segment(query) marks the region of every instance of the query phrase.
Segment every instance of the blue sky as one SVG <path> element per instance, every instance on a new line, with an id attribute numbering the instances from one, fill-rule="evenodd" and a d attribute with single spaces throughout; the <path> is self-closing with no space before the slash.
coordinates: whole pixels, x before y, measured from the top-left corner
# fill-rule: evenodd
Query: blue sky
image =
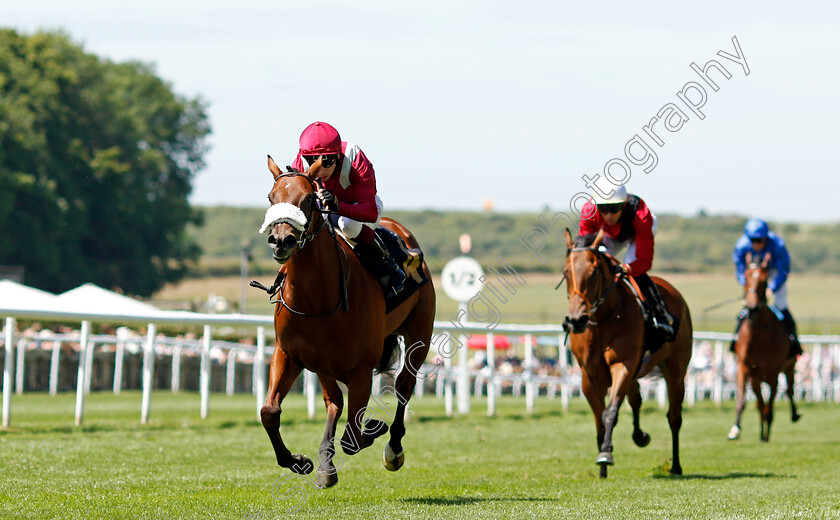
<path id="1" fill-rule="evenodd" d="M 271 179 L 265 165 L 266 153 L 285 163 L 295 153 L 300 130 L 316 119 L 336 125 L 345 140 L 359 144 L 373 162 L 386 209 L 440 208 L 478 210 L 489 200 L 497 210 L 565 210 L 576 193 L 587 190 L 581 177 L 601 173 L 608 160 L 625 157 L 624 146 L 637 133 L 653 147 L 659 162 L 649 174 L 633 164 L 627 189 L 643 197 L 657 212 L 695 213 L 702 208 L 713 213 L 737 213 L 776 220 L 838 221 L 840 212 L 834 201 L 839 190 L 840 135 L 834 123 L 840 118 L 840 9 L 830 2 L 810 3 L 807 8 L 774 2 L 733 5 L 729 2 L 708 2 L 679 6 L 671 2 L 593 3 L 539 1 L 312 2 L 251 1 L 242 7 L 226 1 L 125 3 L 95 0 L 36 0 L 5 6 L 1 25 L 25 31 L 62 28 L 89 51 L 119 61 L 134 59 L 155 64 L 158 73 L 181 94 L 207 99 L 213 128 L 206 168 L 196 177 L 193 203 L 264 206 Z M 701 121 L 676 96 L 689 81 L 703 83 L 689 66 L 693 61 L 702 67 L 715 58 L 733 75 L 727 80 L 712 71 L 720 90 L 708 89 Z M 654 146 L 642 129 L 669 102 L 680 107 L 690 117 L 678 132 L 661 131 L 664 147 Z M 716 53 L 734 53 L 732 37 L 736 36 L 751 73 Z"/>

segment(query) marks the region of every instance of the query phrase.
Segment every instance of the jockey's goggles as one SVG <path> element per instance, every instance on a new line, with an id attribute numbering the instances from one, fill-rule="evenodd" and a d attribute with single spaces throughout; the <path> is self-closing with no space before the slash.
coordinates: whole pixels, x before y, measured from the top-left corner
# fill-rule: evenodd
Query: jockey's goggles
<path id="1" fill-rule="evenodd" d="M 597 204 L 598 211 L 603 214 L 618 213 L 622 211 L 624 204 L 622 201 L 621 203 L 601 204 Z"/>
<path id="2" fill-rule="evenodd" d="M 321 162 L 322 167 L 329 167 L 333 165 L 337 159 L 337 155 L 333 154 L 328 155 L 308 155 L 303 157 L 310 166 L 316 162 L 320 156 Z"/>
<path id="3" fill-rule="evenodd" d="M 756 244 L 763 243 L 767 239 L 763 238 L 750 238 L 750 242 Z"/>

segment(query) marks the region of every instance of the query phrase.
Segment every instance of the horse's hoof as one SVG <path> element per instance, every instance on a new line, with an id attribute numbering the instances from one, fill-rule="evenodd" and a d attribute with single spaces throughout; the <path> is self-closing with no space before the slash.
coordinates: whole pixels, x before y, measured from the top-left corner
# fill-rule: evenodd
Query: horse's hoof
<path id="1" fill-rule="evenodd" d="M 611 452 L 601 452 L 596 459 L 596 464 L 614 465 L 614 459 Z"/>
<path id="2" fill-rule="evenodd" d="M 291 467 L 291 471 L 297 474 L 308 474 L 312 472 L 314 468 L 314 466 L 309 458 L 303 455 L 293 455 L 292 457 L 294 461 Z"/>
<path id="3" fill-rule="evenodd" d="M 316 486 L 321 489 L 331 487 L 337 484 L 338 480 L 337 472 L 334 467 L 329 470 L 324 471 L 319 469 L 317 473 L 316 482 Z"/>
<path id="4" fill-rule="evenodd" d="M 683 474 L 682 470 L 680 466 L 672 466 L 670 470 L 670 473 L 673 475 L 681 475 Z"/>
<path id="5" fill-rule="evenodd" d="M 648 433 L 640 431 L 640 433 L 638 436 L 635 432 L 632 437 L 635 444 L 639 447 L 645 447 L 650 444 L 651 438 Z"/>
<path id="6" fill-rule="evenodd" d="M 740 434 L 741 430 L 738 426 L 733 425 L 727 437 L 729 441 L 730 440 L 737 440 L 740 438 Z"/>
<path id="7" fill-rule="evenodd" d="M 397 471 L 403 466 L 405 458 L 404 450 L 397 454 L 395 454 L 391 448 L 390 444 L 386 444 L 383 454 L 383 458 L 382 460 L 384 468 L 390 471 Z"/>
<path id="8" fill-rule="evenodd" d="M 794 423 L 796 422 L 802 417 L 801 414 L 797 413 L 793 414 L 792 415 L 791 419 Z"/>

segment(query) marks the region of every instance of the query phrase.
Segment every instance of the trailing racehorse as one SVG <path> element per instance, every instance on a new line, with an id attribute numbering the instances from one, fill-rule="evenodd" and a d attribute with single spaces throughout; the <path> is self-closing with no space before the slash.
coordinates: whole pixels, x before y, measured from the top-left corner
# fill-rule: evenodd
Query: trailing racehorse
<path id="1" fill-rule="evenodd" d="M 650 443 L 650 436 L 639 428 L 639 414 L 642 400 L 637 379 L 647 374 L 655 367 L 659 367 L 667 383 L 669 398 L 668 419 L 672 435 L 672 474 L 682 474 L 679 456 L 679 433 L 682 422 L 681 408 L 684 396 L 684 380 L 692 350 L 692 324 L 688 307 L 679 292 L 661 278 L 653 277 L 670 312 L 678 321 L 675 340 L 661 344 L 646 327 L 645 311 L 628 285 L 622 279 L 623 273 L 615 275 L 611 267 L 619 262 L 598 249 L 604 237 L 603 228 L 592 241 L 593 235 L 581 236 L 574 244 L 568 229 L 565 234 L 568 252 L 564 268 L 570 306 L 563 327 L 570 333 L 572 350 L 582 369 L 582 389 L 595 417 L 599 454 L 595 462 L 600 465 L 600 477 L 606 478 L 608 465 L 614 465 L 612 437 L 621 404 L 627 398 L 633 413 L 633 440 L 640 448 Z M 609 390 L 609 404 L 604 405 Z"/>
<path id="2" fill-rule="evenodd" d="M 769 441 L 770 429 L 773 419 L 773 404 L 776 396 L 779 374 L 784 372 L 787 382 L 787 393 L 791 407 L 791 419 L 794 423 L 800 419 L 794 400 L 794 376 L 796 356 L 791 356 L 791 341 L 780 316 L 767 303 L 768 262 L 770 258 L 769 254 L 764 255 L 761 261 L 748 252 L 747 259 L 748 267 L 745 272 L 745 318 L 740 326 L 735 343 L 735 353 L 737 360 L 737 385 L 736 418 L 727 438 L 731 440 L 739 439 L 741 430 L 740 425 L 742 412 L 745 406 L 745 390 L 747 379 L 750 380 L 756 399 L 761 422 L 760 439 L 765 442 Z M 764 401 L 761 390 L 762 381 L 771 388 L 768 400 Z"/>
<path id="3" fill-rule="evenodd" d="M 304 368 L 316 373 L 321 383 L 327 414 L 326 428 L 319 450 L 320 459 L 316 482 L 320 488 L 337 484 L 338 478 L 334 463 L 336 424 L 343 410 L 343 394 L 337 382 L 343 382 L 348 388 L 348 421 L 340 443 L 344 452 L 351 455 L 372 444 L 376 438 L 388 432 L 388 425 L 376 419 L 362 420 L 370 396 L 373 370 L 388 364 L 398 335 L 402 335 L 406 346 L 405 361 L 394 386 L 398 403 L 383 457 L 384 467 L 395 472 L 403 465 L 404 457 L 401 441 L 405 433 L 404 418 L 406 405 L 412 394 L 418 370 L 424 361 L 430 345 L 435 311 L 435 292 L 431 281 L 426 283 L 404 301 L 388 312 L 380 283 L 360 262 L 349 245 L 334 235 L 315 196 L 316 187 L 312 179 L 321 163 L 314 164 L 307 175 L 297 172 L 282 172 L 269 156 L 268 165 L 275 182 L 268 196 L 271 203 L 264 226 L 269 232 L 268 241 L 274 257 L 282 265 L 277 282 L 269 291 L 277 295 L 274 322 L 277 341 L 271 362 L 267 395 L 260 416 L 273 446 L 278 465 L 300 474 L 311 473 L 314 464 L 304 455 L 291 453 L 284 443 L 279 431 L 282 401 Z M 419 248 L 414 236 L 395 220 L 383 219 L 382 224 L 403 238 L 408 248 Z M 423 262 L 418 268 L 430 281 L 431 275 Z"/>

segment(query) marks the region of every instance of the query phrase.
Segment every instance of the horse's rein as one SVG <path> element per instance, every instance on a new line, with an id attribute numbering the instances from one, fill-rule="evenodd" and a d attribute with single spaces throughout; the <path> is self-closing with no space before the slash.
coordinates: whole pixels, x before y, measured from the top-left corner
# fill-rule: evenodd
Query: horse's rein
<path id="1" fill-rule="evenodd" d="M 347 290 L 347 280 L 349 276 L 349 262 L 346 252 L 338 244 L 337 236 L 330 220 L 323 215 L 330 213 L 319 207 L 316 198 L 307 220 L 307 225 L 311 227 L 315 210 L 322 214 L 322 221 L 314 231 L 304 230 L 297 242 L 299 250 L 318 235 L 322 229 L 326 226 L 335 246 L 339 267 L 339 276 L 340 298 L 338 303 L 332 311 L 315 314 L 302 312 L 294 309 L 287 304 L 283 296 L 283 288 L 286 275 L 279 269 L 275 282 L 270 288 L 260 287 L 252 282 L 251 285 L 262 289 L 269 293 L 270 297 L 277 295 L 276 301 L 270 299 L 270 303 L 278 303 L 295 315 L 302 316 L 320 317 L 330 315 L 342 308 L 346 313 L 349 308 L 349 300 Z M 274 184 L 282 177 L 302 177 L 308 181 L 314 193 L 318 190 L 316 182 L 303 173 L 291 171 L 278 174 L 274 178 Z M 348 263 L 348 272 L 346 277 L 344 271 L 344 263 Z M 342 262 L 341 253 L 344 253 L 344 262 Z"/>
<path id="2" fill-rule="evenodd" d="M 319 226 L 314 231 L 310 231 L 308 228 L 302 232 L 300 237 L 297 242 L 298 248 L 301 249 L 316 236 L 318 235 L 325 225 L 327 225 L 329 219 L 324 218 Z M 308 181 L 313 192 L 317 191 L 317 185 L 311 178 L 304 174 L 299 172 L 285 172 L 275 176 L 273 180 L 275 184 L 280 178 L 287 177 L 301 177 Z M 307 226 L 311 226 L 312 218 L 316 210 L 322 214 L 328 213 L 321 209 L 316 202 L 313 206 L 307 218 Z"/>

